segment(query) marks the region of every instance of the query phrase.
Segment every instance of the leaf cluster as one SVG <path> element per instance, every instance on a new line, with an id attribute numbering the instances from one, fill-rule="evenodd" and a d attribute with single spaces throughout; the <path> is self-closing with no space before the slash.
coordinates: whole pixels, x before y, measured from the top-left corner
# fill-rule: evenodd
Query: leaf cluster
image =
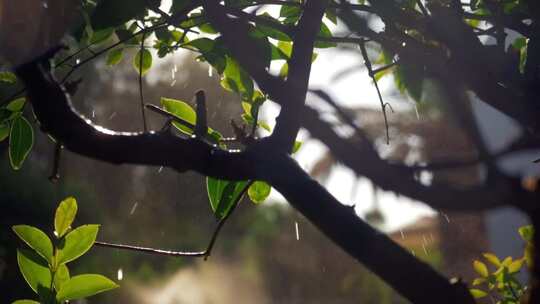
<path id="1" fill-rule="evenodd" d="M 84 274 L 71 276 L 67 264 L 77 259 L 87 252 L 93 245 L 99 230 L 99 225 L 83 225 L 73 229 L 72 225 L 78 209 L 76 201 L 72 196 L 62 201 L 56 209 L 54 221 L 54 240 L 50 239 L 45 232 L 35 227 L 27 225 L 16 225 L 12 227 L 13 231 L 27 246 L 17 250 L 17 259 L 19 268 L 25 280 L 33 291 L 38 295 L 40 301 L 30 300 L 17 300 L 12 304 L 24 304 L 41 303 L 50 304 L 63 303 L 70 300 L 81 299 L 119 287 L 116 283 L 99 274 Z"/>

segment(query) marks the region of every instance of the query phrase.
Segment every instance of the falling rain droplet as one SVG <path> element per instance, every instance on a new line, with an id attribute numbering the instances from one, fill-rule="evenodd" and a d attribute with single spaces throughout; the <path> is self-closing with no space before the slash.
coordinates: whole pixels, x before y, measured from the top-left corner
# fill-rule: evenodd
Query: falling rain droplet
<path id="1" fill-rule="evenodd" d="M 95 118 L 95 110 L 93 110 L 92 113 L 92 118 Z"/>
<path id="2" fill-rule="evenodd" d="M 422 244 L 423 252 L 424 250 L 425 255 L 429 255 L 427 250 L 425 244 Z"/>
<path id="3" fill-rule="evenodd" d="M 415 108 L 415 112 L 416 114 L 417 120 L 420 120 L 420 115 L 418 109 L 417 103 L 415 103 L 415 107 L 413 108 Z"/>
<path id="4" fill-rule="evenodd" d="M 173 79 L 173 80 L 170 85 L 172 88 L 176 83 L 176 79 Z"/>
<path id="5" fill-rule="evenodd" d="M 212 66 L 209 66 L 208 72 L 208 76 L 211 78 L 213 75 L 213 70 Z"/>
<path id="6" fill-rule="evenodd" d="M 116 115 L 116 112 L 114 112 L 109 116 L 108 120 L 109 120 L 113 119 Z"/>
<path id="7" fill-rule="evenodd" d="M 174 69 L 175 68 L 171 69 L 171 77 L 174 81 L 175 77 L 175 73 L 176 73 Z"/>
<path id="8" fill-rule="evenodd" d="M 401 237 L 404 241 L 405 237 L 403 230 L 400 229 L 400 230 Z"/>
<path id="9" fill-rule="evenodd" d="M 403 47 L 406 47 L 407 43 L 406 45 L 406 42 L 404 42 L 400 45 Z"/>
<path id="10" fill-rule="evenodd" d="M 299 230 L 299 226 L 297 221 L 295 221 L 295 228 L 296 236 L 296 240 L 299 241 L 300 237 Z"/>
<path id="11" fill-rule="evenodd" d="M 138 202 L 135 202 L 132 207 L 129 214 L 130 216 L 133 215 L 137 208 L 138 204 Z"/>
<path id="12" fill-rule="evenodd" d="M 123 272 L 122 268 L 119 268 L 117 272 L 117 277 L 118 281 L 124 280 L 123 279 Z"/>
<path id="13" fill-rule="evenodd" d="M 163 166 L 160 166 L 158 170 L 158 174 L 162 172 L 163 168 Z"/>
<path id="14" fill-rule="evenodd" d="M 414 256 L 416 256 L 416 254 L 414 250 L 411 250 L 411 254 Z"/>
<path id="15" fill-rule="evenodd" d="M 78 57 L 75 62 L 77 66 L 79 64 L 80 64 L 81 61 Z"/>
<path id="16" fill-rule="evenodd" d="M 46 9 L 48 8 L 48 2 L 46 1 L 42 1 L 42 7 Z"/>
<path id="17" fill-rule="evenodd" d="M 450 220 L 448 216 L 448 215 L 443 212 L 441 212 L 441 213 L 446 220 L 448 224 L 449 222 L 450 224 Z"/>

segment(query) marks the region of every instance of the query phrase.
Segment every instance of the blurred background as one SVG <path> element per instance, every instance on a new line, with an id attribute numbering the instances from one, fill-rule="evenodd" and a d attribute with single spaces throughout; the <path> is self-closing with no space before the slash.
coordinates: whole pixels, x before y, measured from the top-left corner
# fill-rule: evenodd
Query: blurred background
<path id="1" fill-rule="evenodd" d="M 288 206 L 275 190 L 265 203 L 256 206 L 247 200 L 242 201 L 220 235 L 212 255 L 208 260 L 157 256 L 97 247 L 71 265 L 72 274 L 88 272 L 103 274 L 118 281 L 122 288 L 88 299 L 84 303 L 373 303 L 407 303 L 380 280 L 332 244 L 301 216 Z M 67 196 L 75 196 L 80 206 L 75 225 L 94 223 L 102 224 L 98 240 L 173 250 L 199 251 L 205 248 L 217 223 L 211 211 L 206 192 L 205 177 L 192 173 L 179 174 L 167 168 L 134 166 L 115 166 L 64 152 L 61 161 L 59 182 L 51 183 L 48 179 L 52 171 L 54 144 L 44 133 L 36 132 L 36 145 L 21 171 L 10 170 L 6 142 L 0 144 L 0 302 L 5 303 L 32 296 L 17 268 L 15 248 L 21 245 L 9 227 L 16 224 L 30 224 L 51 233 L 54 210 L 59 202 Z M 360 217 L 389 235 L 412 253 L 451 277 L 473 278 L 472 261 L 481 257 L 482 252 L 492 251 L 501 257 L 522 255 L 523 247 L 516 229 L 527 222 L 523 215 L 507 208 L 486 213 L 461 215 L 433 210 L 418 203 L 381 190 L 336 162 L 323 146 L 303 131 L 300 135 L 303 145 L 295 157 L 303 167 L 322 183 L 341 201 L 354 207 Z M 391 74 L 379 81 L 385 101 L 391 104 L 394 112 L 389 112 L 390 127 L 390 145 L 385 145 L 384 122 L 376 92 L 366 71 L 361 68 L 362 59 L 357 49 L 343 49 L 321 50 L 313 68 L 311 86 L 328 92 L 367 129 L 384 157 L 412 164 L 445 157 L 471 156 L 475 153 L 465 136 L 438 105 L 436 87 L 424 82 L 424 94 L 420 103 L 396 90 Z M 96 124 L 118 131 L 141 131 L 137 74 L 131 65 L 132 55 L 113 68 L 107 67 L 102 58 L 76 72 L 83 80 L 73 100 L 75 108 Z M 181 53 L 165 60 L 157 60 L 144 80 L 144 102 L 158 104 L 161 96 L 192 102 L 195 90 L 204 89 L 207 93 L 210 126 L 226 136 L 233 136 L 228 119 L 235 116 L 238 122 L 242 111 L 239 97 L 223 90 L 219 84 L 219 76 L 204 63 L 196 61 L 192 55 Z M 508 120 L 478 101 L 479 122 L 496 149 L 520 132 Z M 483 176 L 481 168 L 473 168 L 418 175 L 421 181 L 445 180 L 464 185 L 474 183 Z M 278 108 L 269 103 L 262 108 L 262 119 L 272 126 Z M 511 159 L 501 164 L 521 175 L 534 174 L 521 169 L 519 159 Z M 314 97 L 309 95 L 307 102 L 332 119 L 333 113 Z M 159 129 L 164 123 L 163 118 L 148 112 L 151 129 Z"/>

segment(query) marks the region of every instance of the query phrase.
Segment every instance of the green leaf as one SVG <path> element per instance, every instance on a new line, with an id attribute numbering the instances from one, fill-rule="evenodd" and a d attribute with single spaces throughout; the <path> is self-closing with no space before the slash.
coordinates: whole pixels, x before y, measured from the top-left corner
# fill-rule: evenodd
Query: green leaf
<path id="1" fill-rule="evenodd" d="M 243 193 L 247 184 L 247 181 L 242 181 L 236 182 L 217 179 L 211 177 L 207 177 L 207 190 L 212 210 L 217 218 L 221 219 L 227 215 L 236 201 L 240 199 L 240 197 Z"/>
<path id="2" fill-rule="evenodd" d="M 480 261 L 476 260 L 473 263 L 474 270 L 481 276 L 484 277 L 484 278 L 489 276 L 489 273 L 486 265 Z"/>
<path id="3" fill-rule="evenodd" d="M 10 131 L 10 127 L 8 123 L 0 123 L 0 142 L 1 142 L 6 139 L 9 135 Z"/>
<path id="4" fill-rule="evenodd" d="M 301 147 L 303 143 L 304 142 L 299 141 L 295 141 L 294 145 L 293 146 L 292 152 L 293 154 L 297 152 Z"/>
<path id="5" fill-rule="evenodd" d="M 101 275 L 95 274 L 84 274 L 82 275 L 74 276 L 62 285 L 62 287 L 56 296 L 57 301 L 62 303 L 65 301 L 84 298 L 119 287 L 120 286 L 109 279 Z"/>
<path id="6" fill-rule="evenodd" d="M 525 66 L 527 58 L 527 56 L 528 44 L 529 40 L 523 37 L 522 37 L 515 39 L 512 45 L 513 48 L 520 53 L 519 69 L 520 73 L 524 73 Z"/>
<path id="7" fill-rule="evenodd" d="M 206 38 L 201 38 L 190 41 L 183 46 L 189 46 L 200 51 L 202 55 L 197 58 L 207 61 L 210 64 L 217 70 L 219 74 L 223 73 L 226 66 L 226 58 L 225 56 L 226 50 L 223 46 L 219 38 L 213 40 Z"/>
<path id="8" fill-rule="evenodd" d="M 20 97 L 22 98 L 18 98 L 10 102 L 6 107 L 6 109 L 10 110 L 12 112 L 20 112 L 23 108 L 26 101 L 26 98 L 24 97 Z"/>
<path id="9" fill-rule="evenodd" d="M 141 69 L 142 71 L 142 75 L 145 75 L 151 67 L 152 65 L 152 56 L 151 52 L 146 49 L 141 50 L 137 52 L 133 60 L 133 66 L 137 72 L 137 73 L 141 73 Z M 141 53 L 142 55 L 142 66 L 141 63 Z"/>
<path id="10" fill-rule="evenodd" d="M 251 201 L 257 204 L 262 203 L 269 195 L 271 191 L 271 186 L 265 182 L 259 181 L 254 181 L 248 190 L 248 196 L 250 197 Z"/>
<path id="11" fill-rule="evenodd" d="M 275 45 L 271 44 L 271 59 L 274 60 L 288 60 L 289 58 L 284 52 L 277 47 Z"/>
<path id="12" fill-rule="evenodd" d="M 253 96 L 254 90 L 254 86 L 253 82 L 250 77 L 239 65 L 235 60 L 228 56 L 227 55 L 226 66 L 221 84 L 224 88 L 230 91 L 238 92 L 242 95 L 243 99 L 251 100 Z"/>
<path id="13" fill-rule="evenodd" d="M 413 66 L 410 64 L 399 64 L 394 70 L 394 79 L 397 86 L 401 93 L 407 92 L 411 98 L 417 102 L 421 101 L 423 85 L 424 76 L 424 72 L 417 66 Z"/>
<path id="14" fill-rule="evenodd" d="M 175 99 L 161 97 L 160 102 L 163 108 L 175 116 L 182 119 L 187 122 L 195 126 L 196 122 L 196 113 L 194 109 L 187 103 L 183 101 Z M 173 125 L 181 131 L 187 134 L 192 134 L 193 130 L 190 128 L 177 122 L 173 122 Z"/>
<path id="15" fill-rule="evenodd" d="M 328 27 L 327 27 L 325 23 L 321 23 L 321 27 L 319 32 L 318 37 L 323 38 L 331 38 L 332 34 Z M 320 41 L 316 41 L 314 45 L 317 48 L 326 48 L 333 47 L 337 46 L 337 44 L 333 42 Z"/>
<path id="16" fill-rule="evenodd" d="M 288 64 L 289 63 L 285 62 L 280 69 L 279 75 L 278 76 L 282 78 L 286 78 L 288 75 Z"/>
<path id="17" fill-rule="evenodd" d="M 36 293 L 41 295 L 47 292 L 51 286 L 51 282 L 52 278 L 51 273 L 46 261 L 36 253 L 32 251 L 25 249 L 18 249 L 17 252 L 17 259 L 20 270 L 25 280 L 32 289 Z"/>
<path id="18" fill-rule="evenodd" d="M 57 265 L 60 265 L 72 261 L 76 259 L 82 255 L 90 249 L 94 243 L 99 229 L 99 225 L 84 225 L 77 228 L 68 233 L 64 238 L 59 247 L 57 251 L 56 260 Z"/>
<path id="19" fill-rule="evenodd" d="M 123 49 L 120 48 L 116 48 L 108 52 L 107 56 L 106 63 L 108 66 L 113 66 L 121 62 L 121 61 L 123 57 Z"/>
<path id="20" fill-rule="evenodd" d="M 70 229 L 78 209 L 76 200 L 72 197 L 68 197 L 60 203 L 56 210 L 54 222 L 56 236 L 59 238 L 63 237 L 65 234 Z"/>
<path id="21" fill-rule="evenodd" d="M 5 71 L 4 72 L 0 72 L 0 82 L 4 82 L 8 83 L 13 84 L 17 82 L 17 78 L 14 73 Z"/>
<path id="22" fill-rule="evenodd" d="M 288 57 L 286 58 L 290 58 L 290 57 L 292 53 L 292 43 L 289 42 L 279 41 L 277 47 Z"/>
<path id="23" fill-rule="evenodd" d="M 495 266 L 499 267 L 501 266 L 501 262 L 497 256 L 491 253 L 484 253 L 483 255 L 485 259 L 491 263 Z"/>
<path id="24" fill-rule="evenodd" d="M 137 17 L 145 12 L 146 0 L 103 0 L 98 2 L 98 4 L 94 10 L 91 17 L 91 23 L 94 30 L 99 30 L 111 27 L 115 27 L 123 24 L 128 21 Z"/>
<path id="25" fill-rule="evenodd" d="M 14 304 L 41 304 L 38 302 L 33 300 L 29 300 L 26 299 L 22 300 L 17 300 L 11 303 Z"/>
<path id="26" fill-rule="evenodd" d="M 486 279 L 484 278 L 475 278 L 472 283 L 473 287 L 474 286 L 480 285 L 486 282 Z"/>
<path id="27" fill-rule="evenodd" d="M 13 121 L 11 125 L 10 135 L 9 150 L 9 156 L 11 165 L 14 170 L 19 170 L 32 148 L 34 140 L 34 135 L 32 127 L 28 121 L 24 117 L 19 115 Z"/>
<path id="28" fill-rule="evenodd" d="M 26 225 L 16 225 L 12 227 L 12 229 L 18 237 L 24 241 L 28 246 L 34 250 L 41 256 L 49 263 L 52 264 L 53 248 L 52 242 L 46 234 L 38 228 Z"/>
<path id="29" fill-rule="evenodd" d="M 284 18 L 283 23 L 288 24 L 292 24 L 296 22 L 299 18 L 302 11 L 300 7 L 298 6 L 286 5 L 282 5 L 280 11 L 280 17 Z"/>
<path id="30" fill-rule="evenodd" d="M 487 296 L 487 294 L 486 292 L 479 289 L 471 289 L 469 290 L 471 294 L 475 299 L 482 298 L 486 296 Z"/>
<path id="31" fill-rule="evenodd" d="M 524 226 L 520 227 L 518 231 L 520 235 L 524 241 L 530 242 L 533 240 L 534 234 L 534 229 L 532 225 L 526 225 L 528 226 Z"/>
<path id="32" fill-rule="evenodd" d="M 70 275 L 69 270 L 66 265 L 67 264 L 63 264 L 58 267 L 58 268 L 54 275 L 54 286 L 56 291 L 58 292 L 66 282 L 70 279 Z"/>
<path id="33" fill-rule="evenodd" d="M 508 270 L 510 274 L 516 273 L 520 271 L 525 261 L 525 259 L 518 259 L 514 261 L 509 265 L 508 266 Z"/>

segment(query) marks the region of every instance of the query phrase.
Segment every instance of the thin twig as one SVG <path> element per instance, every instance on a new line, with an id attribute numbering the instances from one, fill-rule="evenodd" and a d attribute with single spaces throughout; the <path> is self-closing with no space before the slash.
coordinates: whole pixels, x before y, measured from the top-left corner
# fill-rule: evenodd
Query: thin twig
<path id="1" fill-rule="evenodd" d="M 199 137 L 205 137 L 208 133 L 207 114 L 206 103 L 206 99 L 205 94 L 203 90 L 198 90 L 195 95 L 196 107 L 196 123 L 194 131 L 195 135 Z"/>
<path id="2" fill-rule="evenodd" d="M 60 142 L 56 142 L 55 147 L 53 162 L 53 168 L 52 173 L 49 179 L 52 183 L 56 183 L 60 178 L 59 170 L 60 164 L 61 153 L 63 148 Z"/>
<path id="3" fill-rule="evenodd" d="M 389 136 L 389 127 L 386 109 L 387 104 L 384 103 L 375 75 L 372 68 L 371 62 L 369 59 L 365 45 L 365 41 L 364 41 L 359 44 L 364 61 L 365 65 L 369 75 L 372 79 L 377 92 L 381 107 L 384 119 L 386 134 L 386 142 L 388 145 L 390 141 Z"/>
<path id="4" fill-rule="evenodd" d="M 205 251 L 205 255 L 204 260 L 206 260 L 210 256 L 215 243 L 219 234 L 219 233 L 229 217 L 230 217 L 240 201 L 253 182 L 254 181 L 248 181 L 229 210 L 227 214 L 221 219 L 215 229 L 208 246 L 206 250 Z"/>
<path id="5" fill-rule="evenodd" d="M 146 115 L 145 110 L 143 92 L 143 65 L 144 53 L 145 49 L 144 46 L 145 37 L 145 33 L 143 32 L 141 39 L 139 54 L 140 54 L 139 59 L 139 73 L 138 78 L 139 84 L 140 106 L 142 117 L 144 133 L 148 131 L 146 119 Z M 144 29 L 145 31 L 144 24 L 140 31 L 144 31 Z"/>
<path id="6" fill-rule="evenodd" d="M 203 251 L 189 252 L 191 251 L 174 251 L 144 247 L 129 245 L 119 244 L 97 241 L 94 244 L 101 247 L 113 248 L 117 249 L 133 251 L 147 253 L 157 255 L 163 255 L 177 257 L 203 257 L 206 261 L 211 254 L 219 234 L 229 217 L 230 217 L 240 201 L 253 182 L 252 181 L 248 181 L 227 213 L 218 223 L 211 237 L 206 249 Z"/>
<path id="7" fill-rule="evenodd" d="M 94 244 L 101 247 L 105 247 L 125 250 L 134 251 L 152 254 L 159 255 L 174 256 L 181 257 L 179 256 L 190 257 L 204 257 L 207 251 L 197 252 L 171 251 L 146 247 L 135 246 L 129 245 L 110 243 L 106 242 L 96 241 Z"/>

